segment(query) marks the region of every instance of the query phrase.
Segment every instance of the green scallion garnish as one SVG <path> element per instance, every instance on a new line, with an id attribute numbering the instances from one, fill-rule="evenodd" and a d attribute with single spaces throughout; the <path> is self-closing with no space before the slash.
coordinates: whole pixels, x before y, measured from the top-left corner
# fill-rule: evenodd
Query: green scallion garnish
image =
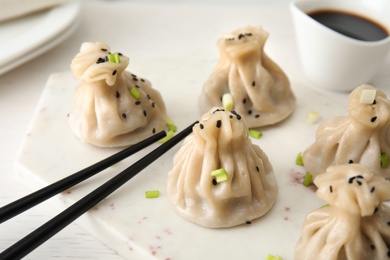
<path id="1" fill-rule="evenodd" d="M 267 254 L 266 260 L 281 260 L 283 259 L 279 256 L 275 256 L 270 254 L 268 256 Z"/>
<path id="2" fill-rule="evenodd" d="M 158 198 L 160 194 L 158 190 L 149 190 L 151 191 L 146 191 L 145 193 L 145 197 L 148 198 Z"/>
<path id="3" fill-rule="evenodd" d="M 130 90 L 130 93 L 134 98 L 139 99 L 140 99 L 141 95 L 137 88 L 136 87 L 132 87 Z"/>
<path id="4" fill-rule="evenodd" d="M 296 158 L 296 165 L 303 166 L 304 166 L 302 152 L 299 152 Z"/>
<path id="5" fill-rule="evenodd" d="M 304 177 L 303 184 L 303 185 L 307 187 L 308 185 L 309 187 L 312 182 L 312 179 L 313 177 L 311 173 L 309 172 L 307 172 Z"/>
<path id="6" fill-rule="evenodd" d="M 219 183 L 225 181 L 229 180 L 228 179 L 228 175 L 225 169 L 224 168 L 220 168 L 220 169 L 215 170 L 211 172 L 211 176 L 215 177 L 216 182 Z"/>
<path id="7" fill-rule="evenodd" d="M 262 138 L 262 132 L 254 129 L 249 129 L 249 136 L 254 137 L 252 138 L 259 139 L 261 136 Z"/>
<path id="8" fill-rule="evenodd" d="M 381 158 L 380 156 L 381 163 L 381 167 L 384 168 L 388 167 L 389 163 L 389 158 L 387 154 L 385 153 L 381 153 Z"/>
<path id="9" fill-rule="evenodd" d="M 233 109 L 234 105 L 233 98 L 231 94 L 229 93 L 225 93 L 222 97 L 222 103 L 225 110 L 231 111 Z"/>
<path id="10" fill-rule="evenodd" d="M 114 53 L 116 54 L 108 54 L 108 61 L 114 63 L 120 63 L 121 61 L 120 62 L 120 57 L 118 53 Z"/>

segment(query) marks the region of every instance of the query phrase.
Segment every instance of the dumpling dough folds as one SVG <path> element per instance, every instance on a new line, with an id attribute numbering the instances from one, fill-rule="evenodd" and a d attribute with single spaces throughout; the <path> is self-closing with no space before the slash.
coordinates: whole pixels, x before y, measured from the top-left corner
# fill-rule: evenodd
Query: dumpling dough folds
<path id="1" fill-rule="evenodd" d="M 390 176 L 390 167 L 381 167 L 381 154 L 384 153 L 390 156 L 390 102 L 383 92 L 369 85 L 362 85 L 353 90 L 350 95 L 348 109 L 349 115 L 332 118 L 322 123 L 318 128 L 315 142 L 303 152 L 303 160 L 305 168 L 315 176 L 325 171 L 328 166 L 351 163 L 359 163 L 368 166 L 377 174 L 389 178 Z M 368 104 L 360 101 L 365 90 L 376 90 L 376 95 L 374 101 Z"/>
<path id="2" fill-rule="evenodd" d="M 296 99 L 290 87 L 290 83 L 286 75 L 278 65 L 266 55 L 263 49 L 269 34 L 260 27 L 251 26 L 247 26 L 222 37 L 217 42 L 220 54 L 219 62 L 207 81 L 205 83 L 199 101 L 200 110 L 202 114 L 207 112 L 211 108 L 215 106 L 222 107 L 222 98 L 224 94 L 229 93 L 233 96 L 234 110 L 244 117 L 249 128 L 271 125 L 283 120 L 291 114 L 295 107 Z"/>
<path id="3" fill-rule="evenodd" d="M 205 227 L 214 228 L 223 228 L 243 224 L 264 215 L 271 207 L 276 199 L 277 191 L 277 185 L 271 164 L 266 155 L 258 146 L 253 144 L 248 136 L 248 129 L 244 121 L 239 114 L 221 109 L 213 108 L 201 118 L 200 122 L 193 127 L 193 134 L 187 137 L 174 157 L 174 166 L 168 176 L 168 196 L 178 214 L 192 222 Z M 227 180 L 215 184 L 211 172 L 221 168 L 225 169 L 228 176 Z"/>
<path id="4" fill-rule="evenodd" d="M 97 41 L 96 43 L 83 43 L 79 52 L 72 61 L 71 69 L 75 77 L 83 82 L 75 90 L 73 108 L 69 116 L 70 127 L 75 135 L 83 142 L 102 147 L 114 147 L 132 145 L 160 131 L 164 130 L 167 120 L 165 104 L 159 92 L 153 89 L 150 82 L 125 70 L 129 63 L 129 58 L 119 53 L 120 62 L 110 62 L 107 57 L 110 53 L 110 46 Z M 139 96 L 130 94 L 131 89 L 135 89 Z"/>
<path id="5" fill-rule="evenodd" d="M 316 196 L 330 204 L 308 214 L 303 225 L 302 235 L 296 247 L 295 260 L 368 260 L 382 260 L 389 259 L 390 231 L 390 207 L 383 202 L 390 199 L 390 182 L 381 176 L 377 176 L 367 167 L 357 164 L 345 164 L 329 167 L 326 172 L 317 176 L 314 182 L 318 188 Z"/>

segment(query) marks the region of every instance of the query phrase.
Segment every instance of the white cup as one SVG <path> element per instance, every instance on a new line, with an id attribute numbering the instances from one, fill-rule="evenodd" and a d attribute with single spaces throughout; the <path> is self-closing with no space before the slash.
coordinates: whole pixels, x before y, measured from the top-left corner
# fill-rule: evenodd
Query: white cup
<path id="1" fill-rule="evenodd" d="M 380 67 L 384 62 L 390 50 L 390 37 L 376 41 L 363 41 L 350 38 L 331 29 L 318 22 L 306 14 L 314 11 L 325 10 L 336 10 L 344 12 L 353 13 L 367 18 L 380 24 L 390 33 L 390 1 L 384 0 L 297 0 L 290 3 L 290 8 L 293 20 L 301 65 L 306 76 L 315 86 L 331 90 L 346 91 L 351 90 L 360 85 L 370 83 Z"/>

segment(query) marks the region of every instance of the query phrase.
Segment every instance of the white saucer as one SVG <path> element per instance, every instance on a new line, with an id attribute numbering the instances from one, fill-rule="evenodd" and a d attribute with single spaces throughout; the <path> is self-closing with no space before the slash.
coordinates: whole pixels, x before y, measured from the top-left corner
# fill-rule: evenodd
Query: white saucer
<path id="1" fill-rule="evenodd" d="M 47 51 L 64 40 L 74 31 L 78 24 L 78 17 L 80 6 L 79 2 L 73 2 L 61 5 L 49 10 L 6 22 L 0 24 L 0 75 Z"/>

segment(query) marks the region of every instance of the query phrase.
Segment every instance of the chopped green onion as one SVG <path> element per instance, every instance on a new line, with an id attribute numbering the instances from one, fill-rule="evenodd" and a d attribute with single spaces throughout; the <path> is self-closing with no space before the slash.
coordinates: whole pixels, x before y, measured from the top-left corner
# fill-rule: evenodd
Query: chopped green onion
<path id="1" fill-rule="evenodd" d="M 385 168 L 388 167 L 389 163 L 389 159 L 387 154 L 385 153 L 381 153 L 381 159 L 380 157 L 381 161 L 381 167 Z"/>
<path id="2" fill-rule="evenodd" d="M 167 119 L 167 125 L 168 131 L 171 131 L 175 133 L 177 130 L 177 129 L 176 125 L 175 125 L 173 120 L 169 117 Z"/>
<path id="3" fill-rule="evenodd" d="M 170 140 L 174 135 L 174 132 L 172 131 L 168 131 L 165 137 L 159 140 L 158 143 L 162 143 L 161 144 L 166 142 Z"/>
<path id="4" fill-rule="evenodd" d="M 319 113 L 314 111 L 312 111 L 308 113 L 306 117 L 306 123 L 310 125 L 316 124 L 318 122 L 319 118 Z"/>
<path id="5" fill-rule="evenodd" d="M 145 193 L 145 197 L 148 198 L 158 198 L 160 194 L 158 190 L 149 190 L 151 191 L 146 191 Z"/>
<path id="6" fill-rule="evenodd" d="M 268 256 L 267 254 L 266 260 L 281 260 L 283 259 L 279 256 L 275 256 L 270 254 Z"/>
<path id="7" fill-rule="evenodd" d="M 130 93 L 134 98 L 139 99 L 141 96 L 140 92 L 138 91 L 136 87 L 132 87 L 130 90 Z"/>
<path id="8" fill-rule="evenodd" d="M 173 125 L 168 125 L 170 124 L 167 125 L 168 131 L 171 131 L 175 133 L 177 131 L 177 127 L 175 125 L 171 124 Z"/>
<path id="9" fill-rule="evenodd" d="M 249 135 L 254 138 L 258 139 L 262 136 L 262 132 L 254 129 L 249 129 Z"/>
<path id="10" fill-rule="evenodd" d="M 168 116 L 167 119 L 167 125 L 174 125 L 174 123 L 173 119 Z"/>
<path id="11" fill-rule="evenodd" d="M 299 152 L 296 158 L 296 165 L 304 166 L 302 152 Z"/>
<path id="12" fill-rule="evenodd" d="M 231 111 L 232 110 L 234 106 L 233 99 L 232 95 L 229 93 L 225 93 L 222 98 L 222 102 L 224 109 L 229 110 L 227 111 Z"/>
<path id="13" fill-rule="evenodd" d="M 376 95 L 376 90 L 374 89 L 366 89 L 362 91 L 360 98 L 360 103 L 365 104 L 372 104 L 374 102 Z"/>
<path id="14" fill-rule="evenodd" d="M 108 54 L 108 61 L 114 63 L 120 63 L 121 61 L 120 62 L 120 57 L 118 53 L 114 53 L 116 54 Z"/>
<path id="15" fill-rule="evenodd" d="M 308 171 L 305 175 L 303 182 L 304 187 L 305 186 L 309 186 L 312 182 L 312 177 L 313 177 L 311 173 L 309 172 Z"/>
<path id="16" fill-rule="evenodd" d="M 215 177 L 216 178 L 216 182 L 219 183 L 225 181 L 229 180 L 228 179 L 228 175 L 225 169 L 224 168 L 220 168 L 220 169 L 215 170 L 211 172 L 211 176 Z"/>

